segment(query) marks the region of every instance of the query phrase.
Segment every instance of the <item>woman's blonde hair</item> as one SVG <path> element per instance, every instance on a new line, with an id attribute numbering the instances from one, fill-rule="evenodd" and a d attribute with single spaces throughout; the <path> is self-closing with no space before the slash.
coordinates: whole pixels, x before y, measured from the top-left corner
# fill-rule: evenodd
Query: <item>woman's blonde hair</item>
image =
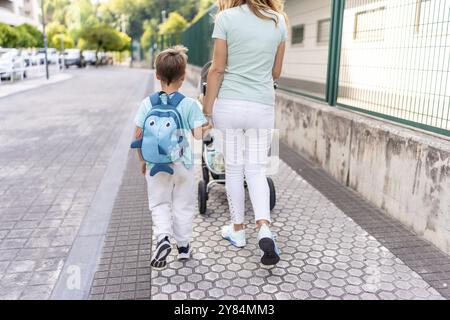
<path id="1" fill-rule="evenodd" d="M 287 16 L 284 11 L 284 0 L 218 0 L 219 12 L 228 9 L 236 7 L 247 4 L 251 11 L 258 17 L 262 19 L 272 20 L 278 25 L 278 16 L 273 12 L 275 12 L 284 16 L 287 21 Z"/>

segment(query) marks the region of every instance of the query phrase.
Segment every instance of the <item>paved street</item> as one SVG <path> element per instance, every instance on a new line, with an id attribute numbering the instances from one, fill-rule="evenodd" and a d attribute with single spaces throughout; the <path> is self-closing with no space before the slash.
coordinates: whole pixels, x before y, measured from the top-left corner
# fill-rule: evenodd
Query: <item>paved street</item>
<path id="1" fill-rule="evenodd" d="M 97 70 L 71 70 L 72 79 L 0 99 L 0 290 L 0 299 L 10 299 L 49 298 L 64 266 L 65 260 L 69 254 L 84 217 L 89 209 L 117 143 L 117 139 L 145 93 L 150 78 L 148 71 L 117 68 L 101 68 Z"/>
<path id="2" fill-rule="evenodd" d="M 70 71 L 74 78 L 65 81 L 0 99 L 0 299 L 45 299 L 78 298 L 101 299 L 402 299 L 450 299 L 450 259 L 434 247 L 413 234 L 369 204 L 351 190 L 339 184 L 315 166 L 282 145 L 280 173 L 273 177 L 276 185 L 278 202 L 273 212 L 273 226 L 282 254 L 280 263 L 275 267 L 264 267 L 259 264 L 259 252 L 256 245 L 256 233 L 252 227 L 252 208 L 247 200 L 248 244 L 244 250 L 231 247 L 219 235 L 220 228 L 229 221 L 224 186 L 217 186 L 211 191 L 206 216 L 195 215 L 193 260 L 180 263 L 171 254 L 169 267 L 162 271 L 151 270 L 150 263 L 152 249 L 151 218 L 147 205 L 145 179 L 140 175 L 135 154 L 127 148 L 131 137 L 127 129 L 142 97 L 153 87 L 150 71 L 116 68 L 102 68 L 97 70 Z M 81 269 L 81 288 L 71 288 L 68 276 L 73 266 Z M 181 92 L 194 97 L 195 89 L 187 83 Z"/>

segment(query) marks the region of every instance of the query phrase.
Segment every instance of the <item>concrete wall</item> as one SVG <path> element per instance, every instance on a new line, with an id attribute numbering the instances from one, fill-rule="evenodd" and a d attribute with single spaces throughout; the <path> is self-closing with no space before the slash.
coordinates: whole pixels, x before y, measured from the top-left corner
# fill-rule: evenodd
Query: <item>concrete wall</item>
<path id="1" fill-rule="evenodd" d="M 338 108 L 333 107 L 299 96 L 277 92 L 276 121 L 281 140 L 300 154 L 310 159 L 343 184 L 355 190 L 368 200 L 405 225 L 450 255 L 450 139 L 426 133 Z M 197 85 L 199 68 L 189 67 L 189 78 Z"/>
<path id="2" fill-rule="evenodd" d="M 324 170 L 342 183 L 352 188 L 378 207 L 444 251 L 450 254 L 450 141 L 439 137 L 375 119 L 339 108 L 335 108 L 300 97 L 278 93 L 276 117 L 281 139 L 295 150 L 321 166 Z"/>

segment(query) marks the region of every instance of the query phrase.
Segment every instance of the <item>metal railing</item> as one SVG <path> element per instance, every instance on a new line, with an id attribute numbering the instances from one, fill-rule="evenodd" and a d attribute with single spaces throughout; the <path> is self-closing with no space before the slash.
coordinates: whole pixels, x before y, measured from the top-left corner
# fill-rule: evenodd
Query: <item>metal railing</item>
<path id="1" fill-rule="evenodd" d="M 397 0 L 393 1 L 347 0 L 342 14 L 343 20 L 340 67 L 338 104 L 344 106 L 437 132 L 449 135 L 450 131 L 450 14 L 450 0 Z"/>
<path id="2" fill-rule="evenodd" d="M 214 26 L 214 16 L 217 9 L 214 5 L 207 11 L 205 15 L 201 18 L 194 24 L 184 32 L 182 37 L 183 43 L 189 50 L 189 62 L 194 65 L 201 67 L 211 60 L 213 47 L 213 42 L 211 38 Z"/>
<path id="3" fill-rule="evenodd" d="M 326 102 L 331 106 L 339 106 L 449 136 L 450 130 L 450 0 L 286 0 L 286 9 L 290 22 L 290 27 L 283 75 L 279 82 L 280 89 Z M 187 29 L 181 36 L 181 42 L 188 47 L 190 63 L 200 67 L 211 59 L 213 43 L 211 39 L 216 8 L 212 7 L 201 19 Z"/>
<path id="4" fill-rule="evenodd" d="M 188 48 L 189 63 L 193 65 L 201 67 L 208 62 L 211 58 L 213 45 L 211 37 L 214 26 L 214 15 L 217 9 L 214 5 L 202 17 L 182 33 L 161 35 L 152 37 L 152 42 L 154 50 L 154 53 L 176 45 L 181 44 Z"/>

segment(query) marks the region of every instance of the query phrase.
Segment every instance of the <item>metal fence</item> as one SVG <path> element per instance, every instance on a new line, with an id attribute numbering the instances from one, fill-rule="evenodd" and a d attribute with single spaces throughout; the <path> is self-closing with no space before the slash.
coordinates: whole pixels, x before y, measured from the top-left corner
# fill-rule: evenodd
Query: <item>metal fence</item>
<path id="1" fill-rule="evenodd" d="M 326 102 L 332 106 L 339 106 L 442 134 L 450 136 L 450 0 L 286 0 L 286 9 L 290 22 L 289 33 L 283 75 L 279 82 L 282 90 L 311 97 Z M 211 59 L 212 45 L 211 35 L 213 30 L 215 6 L 182 34 L 181 41 L 189 50 L 190 64 L 201 66 Z"/>
<path id="2" fill-rule="evenodd" d="M 214 17 L 216 10 L 218 9 L 214 6 L 209 9 L 207 13 L 194 24 L 184 32 L 182 37 L 183 43 L 189 50 L 189 62 L 194 65 L 201 67 L 209 61 L 211 60 L 212 55 L 213 43 L 211 38 L 214 26 Z"/>
<path id="3" fill-rule="evenodd" d="M 342 44 L 340 64 L 339 91 L 338 103 L 345 106 L 357 108 L 375 115 L 380 115 L 409 124 L 448 134 L 450 129 L 450 37 L 450 0 L 398 0 L 392 1 L 346 0 L 343 15 Z"/>
<path id="4" fill-rule="evenodd" d="M 188 48 L 189 63 L 193 65 L 201 67 L 209 61 L 211 60 L 213 45 L 211 38 L 214 26 L 214 16 L 217 9 L 214 5 L 197 21 L 182 33 L 161 35 L 152 37 L 152 42 L 155 48 L 155 53 L 170 47 L 181 44 Z"/>

